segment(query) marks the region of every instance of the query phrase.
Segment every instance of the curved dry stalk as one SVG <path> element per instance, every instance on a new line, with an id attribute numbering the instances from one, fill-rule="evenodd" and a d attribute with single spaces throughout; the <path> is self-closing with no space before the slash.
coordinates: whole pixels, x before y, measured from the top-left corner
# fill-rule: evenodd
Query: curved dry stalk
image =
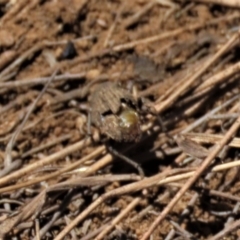
<path id="1" fill-rule="evenodd" d="M 7 145 L 5 152 L 4 163 L 5 167 L 6 167 L 11 164 L 12 160 L 11 154 L 12 150 L 13 146 L 14 148 L 15 142 L 16 140 L 26 123 L 28 119 L 32 113 L 36 105 L 43 95 L 47 89 L 51 82 L 54 78 L 57 73 L 58 70 L 55 70 L 51 77 L 46 84 L 40 93 L 29 108 L 22 122 L 15 132 L 12 136 L 10 140 Z"/>

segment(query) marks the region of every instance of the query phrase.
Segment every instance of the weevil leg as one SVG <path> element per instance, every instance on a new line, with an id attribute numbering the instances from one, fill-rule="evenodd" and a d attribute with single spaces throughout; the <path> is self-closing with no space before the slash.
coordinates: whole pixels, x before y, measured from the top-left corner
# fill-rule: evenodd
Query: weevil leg
<path id="1" fill-rule="evenodd" d="M 159 124 L 161 128 L 163 133 L 165 133 L 167 137 L 171 140 L 171 144 L 173 144 L 175 141 L 172 136 L 168 133 L 167 129 L 162 119 L 159 115 L 152 103 L 147 102 L 147 103 L 144 104 L 142 110 L 147 113 L 149 113 L 156 117 Z"/>
<path id="2" fill-rule="evenodd" d="M 89 123 L 89 110 L 88 112 L 87 126 L 87 135 L 86 132 L 86 124 L 84 130 L 85 136 L 83 140 L 83 146 L 87 146 L 88 144 L 87 143 L 89 139 L 92 139 L 91 129 L 91 125 L 90 123 L 90 129 L 89 126 L 88 125 L 89 125 L 88 121 Z M 89 128 L 90 130 L 90 131 L 89 133 Z"/>
<path id="3" fill-rule="evenodd" d="M 88 115 L 87 128 L 87 132 L 88 136 L 92 136 L 91 127 L 91 123 L 92 113 L 90 108 L 88 111 Z"/>
<path id="4" fill-rule="evenodd" d="M 164 124 L 162 119 L 159 115 L 155 108 L 151 103 L 145 101 L 147 101 L 146 99 L 142 99 L 143 103 L 144 103 L 142 109 L 143 112 L 152 114 L 152 115 L 156 117 L 163 132 L 167 132 L 166 126 Z"/>
<path id="5" fill-rule="evenodd" d="M 145 175 L 143 170 L 140 165 L 124 155 L 119 152 L 111 146 L 107 146 L 107 148 L 109 151 L 110 152 L 114 155 L 118 157 L 122 160 L 124 161 L 135 168 L 135 170 L 136 168 L 141 178 L 144 178 Z"/>
<path id="6" fill-rule="evenodd" d="M 152 114 L 156 117 L 159 124 L 163 132 L 167 132 L 167 129 L 163 122 L 162 118 L 160 117 L 154 106 L 149 105 L 148 108 L 149 106 L 149 112 Z"/>
<path id="7" fill-rule="evenodd" d="M 93 134 L 91 126 L 92 126 L 92 110 L 90 109 L 88 109 L 88 113 L 87 128 L 87 134 L 86 138 L 90 138 L 92 141 L 93 142 L 99 142 L 100 137 L 99 135 L 99 131 L 95 132 L 96 134 L 97 135 Z"/>

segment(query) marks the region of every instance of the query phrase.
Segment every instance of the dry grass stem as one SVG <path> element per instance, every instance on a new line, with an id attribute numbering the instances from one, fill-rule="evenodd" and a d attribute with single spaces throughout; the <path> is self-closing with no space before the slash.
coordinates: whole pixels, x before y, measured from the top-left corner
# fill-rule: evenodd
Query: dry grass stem
<path id="1" fill-rule="evenodd" d="M 38 78 L 26 80 L 19 80 L 4 82 L 0 83 L 0 88 L 15 88 L 28 86 L 28 87 L 41 84 L 46 84 L 52 76 L 48 77 Z M 51 81 L 54 82 L 70 80 L 80 79 L 85 77 L 86 73 L 72 74 L 70 74 L 66 73 L 68 74 L 63 74 L 53 77 L 55 78 Z"/>
<path id="2" fill-rule="evenodd" d="M 240 7 L 240 4 L 238 0 L 196 0 L 199 2 L 205 3 L 212 4 L 212 3 L 221 5 L 225 6 L 234 7 Z"/>
<path id="3" fill-rule="evenodd" d="M 16 140 L 20 133 L 23 129 L 28 119 L 32 113 L 38 102 L 46 91 L 49 85 L 54 78 L 57 73 L 57 70 L 56 70 L 46 84 L 40 93 L 29 108 L 22 122 L 19 126 L 16 131 L 12 136 L 10 140 L 7 145 L 5 152 L 6 152 L 5 154 L 4 163 L 6 168 L 12 161 L 12 155 L 11 157 L 12 148 L 14 147 L 15 143 Z"/>
<path id="4" fill-rule="evenodd" d="M 207 143 L 214 144 L 223 139 L 224 136 L 222 135 L 213 134 L 201 133 L 185 133 L 184 136 L 194 141 L 201 143 Z M 228 144 L 229 146 L 237 148 L 240 148 L 240 138 L 233 138 Z"/>
<path id="5" fill-rule="evenodd" d="M 141 199 L 140 198 L 136 198 L 131 202 L 130 202 L 128 206 L 123 210 L 121 212 L 118 216 L 117 215 L 110 224 L 94 239 L 99 240 L 100 240 L 104 238 L 115 226 L 119 222 L 124 218 L 126 214 L 127 214 L 136 206 L 137 206 Z"/>
<path id="6" fill-rule="evenodd" d="M 225 80 L 226 82 L 228 79 L 228 78 L 237 73 L 240 71 L 240 62 L 237 62 L 237 63 L 233 65 L 228 67 L 222 71 L 218 72 L 214 75 L 209 78 L 200 85 L 195 91 L 199 91 L 211 86 L 215 86 Z"/>

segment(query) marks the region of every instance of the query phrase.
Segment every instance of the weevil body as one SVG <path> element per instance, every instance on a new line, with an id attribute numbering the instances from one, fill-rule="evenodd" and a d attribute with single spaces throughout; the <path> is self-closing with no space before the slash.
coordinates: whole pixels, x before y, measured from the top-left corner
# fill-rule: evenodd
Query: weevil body
<path id="1" fill-rule="evenodd" d="M 106 135 L 110 138 L 120 142 L 122 141 L 126 142 L 130 142 L 139 141 L 141 137 L 140 120 L 137 110 L 137 103 L 132 94 L 118 84 L 110 82 L 100 84 L 91 96 L 90 101 L 91 117 L 91 121 L 94 125 L 100 129 L 101 133 Z"/>

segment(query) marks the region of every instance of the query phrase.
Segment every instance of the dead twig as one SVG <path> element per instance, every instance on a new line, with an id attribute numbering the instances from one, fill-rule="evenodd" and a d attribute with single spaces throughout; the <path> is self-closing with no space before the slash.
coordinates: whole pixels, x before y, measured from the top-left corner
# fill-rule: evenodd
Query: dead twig
<path id="1" fill-rule="evenodd" d="M 42 49 L 44 45 L 43 43 L 38 43 L 40 44 L 37 44 L 31 48 L 27 50 L 12 63 L 0 73 L 0 82 L 3 82 L 5 76 L 9 74 L 10 72 L 14 71 L 14 69 L 21 65 L 25 60 L 29 58 L 29 56 L 33 55 L 34 54 Z"/>
<path id="2" fill-rule="evenodd" d="M 18 136 L 22 130 L 28 119 L 31 114 L 36 106 L 36 105 L 43 95 L 51 82 L 52 78 L 53 80 L 55 76 L 57 73 L 57 71 L 55 71 L 52 76 L 47 83 L 43 89 L 35 100 L 29 108 L 24 119 L 23 120 L 21 124 L 17 129 L 16 131 L 12 136 L 10 140 L 7 145 L 5 152 L 5 156 L 4 163 L 5 167 L 6 167 L 11 164 L 12 160 L 11 153 L 12 149 L 14 146 L 16 140 Z"/>
<path id="3" fill-rule="evenodd" d="M 73 196 L 73 192 L 74 191 L 70 190 L 65 197 L 62 203 L 54 213 L 51 219 L 39 232 L 39 240 L 47 232 L 61 215 L 65 209 L 68 205 Z M 36 237 L 32 240 L 38 240 L 36 235 Z"/>
<path id="4" fill-rule="evenodd" d="M 99 240 L 103 239 L 106 235 L 107 234 L 114 228 L 116 224 L 122 220 L 125 216 L 126 215 L 136 206 L 138 205 L 141 199 L 141 198 L 138 197 L 136 198 L 130 203 L 128 205 L 120 214 L 119 212 L 119 215 L 115 217 L 115 218 L 95 239 L 98 240 Z"/>
<path id="5" fill-rule="evenodd" d="M 35 221 L 35 228 L 36 240 L 40 240 L 40 235 L 39 230 L 40 226 L 39 228 L 39 222 L 37 218 Z"/>
<path id="6" fill-rule="evenodd" d="M 112 35 L 120 19 L 122 11 L 124 7 L 124 5 L 122 5 L 118 11 L 113 23 L 109 29 L 105 40 L 103 46 L 105 48 L 109 46 L 109 42 Z"/>
<path id="7" fill-rule="evenodd" d="M 184 236 L 184 239 L 188 239 L 188 240 L 192 239 L 193 235 L 192 237 L 192 234 L 191 234 L 180 226 L 179 224 L 171 220 L 170 222 L 173 226 L 175 228 L 179 231 L 183 238 Z"/>
<path id="8" fill-rule="evenodd" d="M 19 0 L 21 1 L 17 1 L 7 13 L 8 14 L 6 14 L 1 18 L 0 25 L 3 26 L 5 22 L 12 18 L 16 17 L 17 14 L 23 9 L 24 9 L 24 7 L 28 5 L 29 0 Z"/>
<path id="9" fill-rule="evenodd" d="M 66 134 L 68 135 L 64 135 L 57 138 L 48 142 L 47 143 L 37 147 L 33 148 L 30 150 L 26 152 L 21 155 L 21 158 L 25 158 L 29 156 L 45 149 L 53 146 L 59 143 L 67 140 L 71 138 L 72 135 L 70 134 Z"/>
<path id="10" fill-rule="evenodd" d="M 32 79 L 24 80 L 19 80 L 4 82 L 0 83 L 0 88 L 4 88 L 8 89 L 9 88 L 11 89 L 20 87 L 24 87 L 28 86 L 28 87 L 41 84 L 46 84 L 52 76 L 48 76 L 50 77 L 45 77 Z M 86 73 L 83 73 L 75 74 L 66 73 L 61 75 L 55 76 L 55 78 L 51 81 L 54 82 L 70 80 L 77 80 L 85 77 Z"/>
<path id="11" fill-rule="evenodd" d="M 237 0 L 197 0 L 197 2 L 199 2 L 211 4 L 213 4 L 211 3 L 215 4 L 231 7 L 240 7 L 240 2 Z M 195 3 L 195 0 L 194 1 Z"/>
<path id="12" fill-rule="evenodd" d="M 22 164 L 22 160 L 17 159 L 17 160 L 14 161 L 10 163 L 10 164 L 0 171 L 0 177 L 6 176 L 6 175 L 19 168 Z"/>
<path id="13" fill-rule="evenodd" d="M 158 3 L 155 1 L 150 1 L 150 2 L 145 5 L 145 6 L 141 8 L 141 10 L 136 13 L 128 19 L 127 20 L 124 25 L 125 28 L 128 28 L 135 24 L 146 14 Z"/>
<path id="14" fill-rule="evenodd" d="M 220 83 L 227 79 L 233 75 L 239 72 L 240 70 L 240 62 L 237 62 L 237 63 L 230 66 L 222 71 L 218 72 L 214 75 L 206 80 L 200 85 L 195 89 L 195 92 L 202 90 L 206 88 L 214 85 L 215 86 Z"/>
<path id="15" fill-rule="evenodd" d="M 187 133 L 182 136 L 185 136 L 187 138 L 192 140 L 193 141 L 201 143 L 209 143 L 214 144 L 219 141 L 223 139 L 225 137 L 222 135 L 213 134 L 201 133 Z M 232 147 L 240 148 L 240 138 L 233 138 L 229 143 L 228 145 Z"/>

